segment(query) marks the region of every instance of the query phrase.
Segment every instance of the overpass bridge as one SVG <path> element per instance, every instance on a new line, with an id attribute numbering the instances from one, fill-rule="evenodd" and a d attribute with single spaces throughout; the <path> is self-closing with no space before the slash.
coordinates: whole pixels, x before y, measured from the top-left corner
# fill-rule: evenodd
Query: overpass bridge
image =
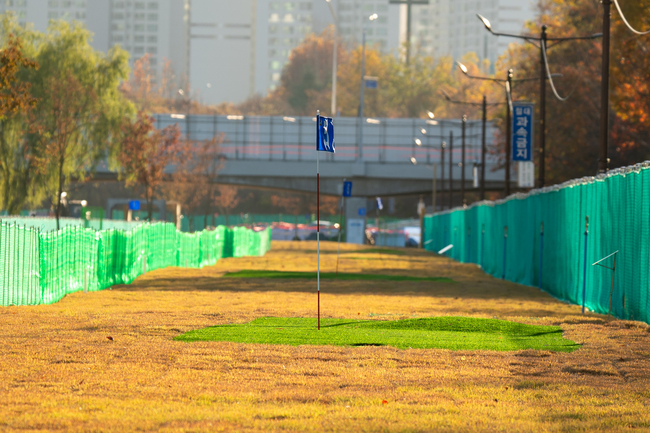
<path id="1" fill-rule="evenodd" d="M 449 153 L 450 134 L 453 134 L 452 168 L 452 190 L 460 190 L 461 169 L 465 171 L 466 191 L 477 190 L 473 185 L 473 167 L 480 162 L 481 146 L 481 120 L 466 121 L 466 165 L 461 167 L 461 135 L 462 121 L 458 119 L 429 120 L 425 119 L 363 119 L 363 146 L 359 145 L 359 118 L 336 117 L 334 121 L 335 131 L 336 154 L 320 154 L 321 193 L 328 195 L 340 195 L 343 178 L 354 181 L 353 195 L 361 197 L 418 194 L 431 194 L 432 188 L 433 164 L 437 164 L 437 188 L 439 192 L 449 190 Z M 316 193 L 315 117 L 261 116 L 228 116 L 165 114 L 154 114 L 157 128 L 178 124 L 183 135 L 192 140 L 206 140 L 222 133 L 221 153 L 225 161 L 217 179 L 219 183 L 250 187 L 289 190 Z M 486 190 L 502 190 L 504 186 L 504 169 L 496 169 L 496 158 L 491 154 L 496 128 L 491 122 L 487 124 Z M 443 156 L 441 145 L 444 141 L 446 145 Z M 444 157 L 444 169 L 439 165 Z"/>

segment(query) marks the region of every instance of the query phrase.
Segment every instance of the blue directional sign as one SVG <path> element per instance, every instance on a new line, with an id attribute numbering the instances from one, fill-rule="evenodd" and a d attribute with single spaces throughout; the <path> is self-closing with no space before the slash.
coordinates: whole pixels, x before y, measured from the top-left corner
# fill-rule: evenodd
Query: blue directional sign
<path id="1" fill-rule="evenodd" d="M 371 89 L 377 89 L 378 87 L 378 79 L 379 78 L 375 77 L 366 76 L 365 78 L 364 76 L 365 82 L 365 87 Z"/>
<path id="2" fill-rule="evenodd" d="M 359 208 L 358 211 L 358 215 L 361 216 L 366 216 L 366 208 Z"/>
<path id="3" fill-rule="evenodd" d="M 135 211 L 139 211 L 140 209 L 140 201 L 138 200 L 133 200 L 129 202 L 129 210 Z"/>
<path id="4" fill-rule="evenodd" d="M 512 161 L 532 161 L 533 141 L 533 121 L 534 105 L 531 103 L 513 103 L 512 132 Z"/>
<path id="5" fill-rule="evenodd" d="M 351 181 L 345 181 L 343 185 L 343 197 L 351 197 L 352 183 Z"/>

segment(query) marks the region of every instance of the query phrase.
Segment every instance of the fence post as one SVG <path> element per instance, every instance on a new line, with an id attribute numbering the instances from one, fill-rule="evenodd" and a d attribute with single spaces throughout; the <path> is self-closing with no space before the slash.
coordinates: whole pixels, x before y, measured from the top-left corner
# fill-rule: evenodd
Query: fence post
<path id="1" fill-rule="evenodd" d="M 589 218 L 590 217 L 586 216 L 586 222 L 584 236 L 585 234 L 584 251 L 584 263 L 583 278 L 582 309 L 582 314 L 586 313 L 585 312 L 586 294 L 586 280 L 587 258 L 587 244 L 588 232 Z"/>
<path id="2" fill-rule="evenodd" d="M 502 275 L 502 279 L 505 280 L 506 268 L 506 253 L 507 241 L 507 237 L 508 225 L 504 226 L 504 237 L 503 258 L 503 264 Z"/>
<path id="3" fill-rule="evenodd" d="M 538 286 L 541 290 L 542 289 L 542 285 L 543 263 L 543 251 L 544 229 L 544 224 L 545 223 L 541 222 L 540 235 L 540 250 L 539 263 L 538 282 Z"/>
<path id="4" fill-rule="evenodd" d="M 485 251 L 485 224 L 483 224 L 481 228 L 481 269 L 485 269 L 485 266 L 483 266 L 483 251 Z"/>
<path id="5" fill-rule="evenodd" d="M 469 263 L 471 262 L 471 251 L 470 247 L 471 233 L 471 229 L 472 228 L 468 227 L 467 236 L 466 255 L 466 262 Z"/>

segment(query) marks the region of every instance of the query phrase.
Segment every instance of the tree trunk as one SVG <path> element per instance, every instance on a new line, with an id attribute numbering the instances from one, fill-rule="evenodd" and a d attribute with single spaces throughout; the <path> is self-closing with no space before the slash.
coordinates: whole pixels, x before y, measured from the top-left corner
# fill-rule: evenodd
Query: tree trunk
<path id="1" fill-rule="evenodd" d="M 150 223 L 151 221 L 152 214 L 153 200 L 153 193 L 150 187 L 147 187 L 145 190 L 147 205 L 147 213 L 148 215 L 147 219 Z"/>
<path id="2" fill-rule="evenodd" d="M 62 199 L 63 187 L 63 166 L 65 161 L 63 155 L 59 159 L 59 174 L 58 178 L 59 182 L 59 186 L 58 193 L 56 210 L 55 215 L 56 213 L 56 219 L 57 231 L 60 230 L 60 219 Z"/>

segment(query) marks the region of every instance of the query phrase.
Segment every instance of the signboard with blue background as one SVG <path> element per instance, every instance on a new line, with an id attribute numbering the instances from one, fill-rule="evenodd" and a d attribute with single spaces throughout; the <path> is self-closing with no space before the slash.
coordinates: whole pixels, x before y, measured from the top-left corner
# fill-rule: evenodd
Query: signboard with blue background
<path id="1" fill-rule="evenodd" d="M 512 161 L 532 161 L 533 141 L 533 122 L 534 104 L 530 103 L 523 103 L 517 102 L 513 104 L 512 131 Z"/>

